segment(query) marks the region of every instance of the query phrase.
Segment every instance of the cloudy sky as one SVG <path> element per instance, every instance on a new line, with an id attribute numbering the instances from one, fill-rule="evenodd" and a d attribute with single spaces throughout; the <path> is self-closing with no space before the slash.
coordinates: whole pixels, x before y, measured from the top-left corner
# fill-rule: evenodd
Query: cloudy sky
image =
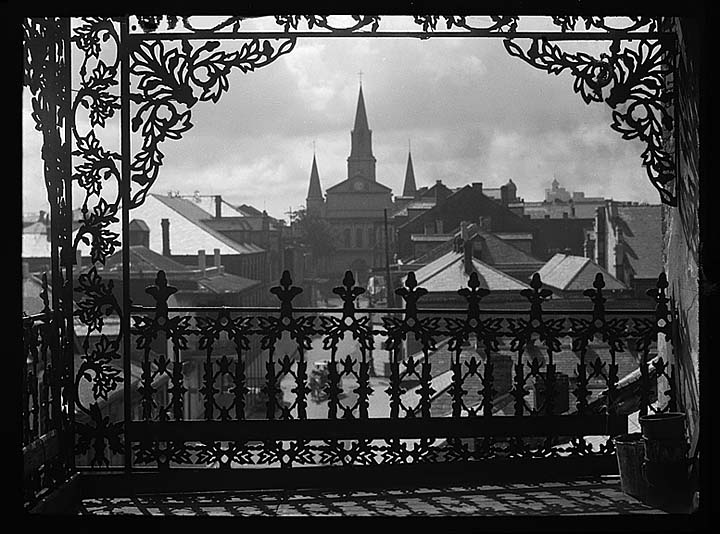
<path id="1" fill-rule="evenodd" d="M 346 178 L 346 165 L 358 91 L 358 74 L 360 70 L 377 165 L 377 180 L 401 193 L 410 140 L 417 185 L 429 185 L 439 180 L 452 187 L 478 181 L 495 188 L 512 178 L 524 200 L 541 200 L 554 176 L 569 190 L 615 199 L 660 202 L 639 161 L 643 146 L 635 141 L 625 141 L 609 127 L 612 112 L 604 103 L 587 105 L 573 91 L 571 74 L 548 75 L 507 54 L 500 40 L 451 38 L 417 39 L 322 39 L 300 38 L 294 50 L 270 65 L 246 75 L 236 70 L 230 75 L 230 89 L 217 104 L 197 103 L 193 112 L 194 127 L 179 141 L 167 141 L 160 147 L 167 157 L 153 192 L 220 194 L 231 203 L 249 203 L 280 218 L 305 203 L 314 143 L 323 190 Z M 23 212 L 47 209 L 40 159 L 40 135 L 33 130 L 26 97 L 24 119 Z"/>

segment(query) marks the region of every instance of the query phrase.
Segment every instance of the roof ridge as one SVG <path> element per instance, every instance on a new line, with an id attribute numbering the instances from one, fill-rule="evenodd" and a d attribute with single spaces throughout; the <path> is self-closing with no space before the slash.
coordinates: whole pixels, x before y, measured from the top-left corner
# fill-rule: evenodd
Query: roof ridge
<path id="1" fill-rule="evenodd" d="M 473 257 L 473 263 L 477 262 L 483 266 L 507 279 L 514 281 L 526 287 L 526 288 L 530 288 L 529 285 L 495 268 L 491 265 L 484 262 L 479 259 Z"/>
<path id="2" fill-rule="evenodd" d="M 379 186 L 392 192 L 392 188 L 380 182 L 371 179 L 361 175 L 354 175 L 356 176 L 349 177 L 326 189 L 326 193 L 331 190 L 347 182 L 352 181 L 363 180 L 373 184 Z"/>
<path id="3" fill-rule="evenodd" d="M 500 238 L 494 233 L 476 229 L 476 235 L 483 237 L 486 235 L 490 235 L 495 239 L 503 243 L 503 245 L 511 247 L 523 254 L 525 256 L 532 259 L 534 261 L 538 262 L 542 261 L 529 254 L 525 251 L 511 243 L 508 242 Z"/>
<path id="4" fill-rule="evenodd" d="M 435 276 L 441 272 L 445 270 L 463 258 L 459 255 L 451 261 L 448 262 L 444 265 L 423 278 L 423 279 L 417 282 L 419 285 L 424 282 Z M 453 251 L 451 251 L 445 254 L 433 261 L 437 261 L 444 257 L 456 253 Z M 423 267 L 427 267 L 428 263 Z"/>
<path id="5" fill-rule="evenodd" d="M 568 281 L 561 289 L 564 290 L 575 280 L 582 271 L 588 264 L 591 258 L 581 257 L 586 261 L 583 261 L 574 274 L 570 277 Z M 565 259 L 571 256 L 567 255 Z"/>
<path id="6" fill-rule="evenodd" d="M 167 197 L 156 194 L 152 195 L 170 209 L 213 237 L 217 239 L 230 248 L 241 254 L 248 253 L 248 250 L 241 250 L 237 247 L 242 245 L 229 238 L 220 232 L 218 232 L 201 222 L 203 220 L 194 220 L 184 213 L 176 209 L 172 205 L 165 202 L 161 199 L 175 198 L 173 197 Z M 255 246 L 259 249 L 258 252 L 266 250 L 253 244 Z M 179 198 L 179 200 L 189 202 L 185 199 Z M 201 209 L 205 214 L 205 211 L 200 208 Z"/>

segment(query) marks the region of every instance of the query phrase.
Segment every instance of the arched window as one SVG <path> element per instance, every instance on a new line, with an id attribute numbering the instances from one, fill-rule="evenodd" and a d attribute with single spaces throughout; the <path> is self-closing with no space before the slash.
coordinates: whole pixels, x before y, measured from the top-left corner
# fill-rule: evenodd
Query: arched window
<path id="1" fill-rule="evenodd" d="M 356 231 L 356 247 L 359 248 L 363 248 L 364 245 L 363 240 L 363 229 L 361 228 L 357 228 Z"/>

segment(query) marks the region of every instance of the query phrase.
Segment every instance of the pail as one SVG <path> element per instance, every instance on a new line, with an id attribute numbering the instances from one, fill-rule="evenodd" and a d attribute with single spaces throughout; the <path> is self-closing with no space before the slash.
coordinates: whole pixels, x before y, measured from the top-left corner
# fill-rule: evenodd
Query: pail
<path id="1" fill-rule="evenodd" d="M 667 412 L 638 417 L 641 428 L 643 437 L 649 440 L 670 440 L 685 439 L 685 414 L 681 412 Z"/>
<path id="2" fill-rule="evenodd" d="M 618 436 L 613 439 L 615 446 L 621 482 L 622 491 L 639 499 L 644 499 L 647 493 L 647 485 L 643 471 L 643 464 L 645 453 L 645 444 L 641 433 L 632 433 Z"/>

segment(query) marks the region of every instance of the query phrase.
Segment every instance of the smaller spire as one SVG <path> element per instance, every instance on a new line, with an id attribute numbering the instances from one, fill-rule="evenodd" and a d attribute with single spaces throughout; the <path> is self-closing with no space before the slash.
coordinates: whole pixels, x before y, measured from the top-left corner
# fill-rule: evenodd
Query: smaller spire
<path id="1" fill-rule="evenodd" d="M 407 163 L 404 185 L 403 190 L 403 196 L 408 197 L 414 197 L 417 191 L 415 180 L 410 148 L 410 140 L 409 142 L 409 147 Z"/>
<path id="2" fill-rule="evenodd" d="M 317 166 L 315 152 L 313 158 L 310 180 L 307 198 L 307 200 L 323 200 L 322 188 L 320 183 L 319 174 Z"/>

